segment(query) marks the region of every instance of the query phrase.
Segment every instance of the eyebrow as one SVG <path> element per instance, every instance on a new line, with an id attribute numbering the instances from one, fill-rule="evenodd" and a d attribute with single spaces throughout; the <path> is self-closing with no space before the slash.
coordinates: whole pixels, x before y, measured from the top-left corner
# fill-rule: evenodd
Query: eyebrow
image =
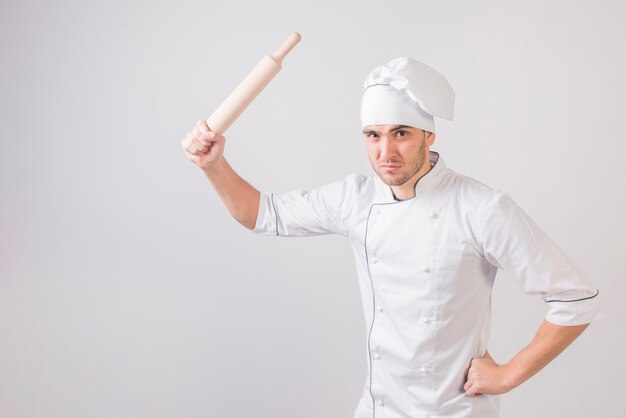
<path id="1" fill-rule="evenodd" d="M 398 125 L 394 127 L 395 128 L 390 129 L 390 133 L 391 132 L 402 129 L 407 128 L 411 128 L 410 126 L 406 125 Z"/>
<path id="2" fill-rule="evenodd" d="M 406 125 L 397 125 L 395 126 L 389 130 L 389 132 L 393 132 L 402 129 L 407 128 L 411 128 L 410 126 Z M 374 130 L 370 129 L 367 129 L 362 132 L 364 134 L 372 132 L 378 133 Z"/>

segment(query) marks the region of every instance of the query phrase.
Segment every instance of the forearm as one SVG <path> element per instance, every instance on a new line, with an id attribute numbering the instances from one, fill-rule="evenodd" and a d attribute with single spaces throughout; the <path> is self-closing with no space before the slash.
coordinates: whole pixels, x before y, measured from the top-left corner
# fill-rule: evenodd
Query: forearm
<path id="1" fill-rule="evenodd" d="M 538 372 L 558 355 L 581 334 L 588 324 L 573 326 L 559 326 L 544 320 L 532 342 L 523 349 L 505 365 L 498 365 L 487 351 L 482 358 L 472 358 L 464 388 L 467 396 L 476 396 L 482 394 L 501 394 L 509 391 L 518 386 Z"/>
<path id="2" fill-rule="evenodd" d="M 219 162 L 203 170 L 206 176 L 210 181 L 232 216 L 240 223 L 247 228 L 252 230 L 255 226 L 259 207 L 260 192 L 248 183 L 236 173 L 223 157 Z"/>
<path id="3" fill-rule="evenodd" d="M 538 372 L 557 356 L 580 335 L 589 324 L 573 326 L 564 326 L 556 325 L 544 320 L 530 344 L 523 349 L 506 364 L 503 366 L 506 370 L 507 386 L 511 389 L 518 386 L 534 375 Z"/>

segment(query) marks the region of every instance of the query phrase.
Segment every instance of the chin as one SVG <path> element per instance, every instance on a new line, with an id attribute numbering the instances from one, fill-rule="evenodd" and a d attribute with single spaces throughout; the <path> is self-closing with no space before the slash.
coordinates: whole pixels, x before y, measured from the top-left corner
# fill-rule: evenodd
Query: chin
<path id="1" fill-rule="evenodd" d="M 381 174 L 379 171 L 378 175 L 384 183 L 390 186 L 398 186 L 404 184 L 404 180 L 403 182 L 402 179 L 398 179 L 397 177 L 391 176 L 385 174 Z"/>

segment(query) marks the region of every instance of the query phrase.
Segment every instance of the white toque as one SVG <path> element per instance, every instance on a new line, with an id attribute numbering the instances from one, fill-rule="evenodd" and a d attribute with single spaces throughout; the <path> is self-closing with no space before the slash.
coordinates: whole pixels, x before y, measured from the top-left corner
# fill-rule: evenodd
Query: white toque
<path id="1" fill-rule="evenodd" d="M 382 124 L 396 124 L 412 126 L 435 133 L 434 115 L 452 121 L 453 115 L 455 94 L 447 80 L 443 75 L 431 67 L 409 57 L 403 57 L 395 59 L 384 65 L 377 67 L 369 74 L 364 83 L 364 91 L 361 104 L 361 121 L 362 127 Z"/>

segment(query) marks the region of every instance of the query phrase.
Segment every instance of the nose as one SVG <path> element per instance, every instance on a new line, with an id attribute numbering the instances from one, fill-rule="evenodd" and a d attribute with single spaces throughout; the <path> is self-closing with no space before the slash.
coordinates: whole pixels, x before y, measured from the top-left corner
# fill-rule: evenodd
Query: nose
<path id="1" fill-rule="evenodd" d="M 381 160 L 386 161 L 390 159 L 395 153 L 395 146 L 392 139 L 386 135 L 381 138 L 379 143 L 380 145 L 379 151 Z"/>

